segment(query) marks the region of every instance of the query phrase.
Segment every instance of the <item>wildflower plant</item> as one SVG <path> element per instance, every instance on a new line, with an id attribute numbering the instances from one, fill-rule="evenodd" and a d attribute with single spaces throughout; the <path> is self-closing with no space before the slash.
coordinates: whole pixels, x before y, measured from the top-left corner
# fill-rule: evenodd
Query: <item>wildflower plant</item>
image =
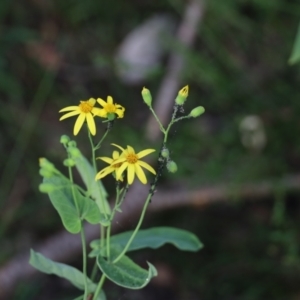
<path id="1" fill-rule="evenodd" d="M 82 246 L 82 271 L 71 266 L 53 261 L 31 249 L 30 264 L 42 272 L 59 276 L 68 280 L 81 291 L 76 299 L 91 300 L 102 300 L 106 299 L 103 285 L 105 281 L 109 280 L 120 286 L 131 289 L 140 289 L 146 286 L 157 273 L 155 266 L 148 262 L 148 269 L 143 269 L 128 257 L 128 253 L 142 248 L 158 248 L 169 242 L 182 251 L 197 251 L 204 247 L 195 235 L 187 231 L 169 227 L 156 227 L 142 230 L 141 226 L 148 207 L 158 183 L 158 179 L 165 167 L 171 172 L 176 172 L 177 164 L 171 159 L 168 147 L 168 135 L 173 124 L 185 119 L 197 117 L 204 113 L 204 108 L 200 106 L 195 108 L 187 116 L 177 116 L 187 98 L 188 94 L 188 85 L 180 90 L 175 100 L 171 121 L 165 129 L 152 107 L 152 97 L 149 89 L 143 88 L 142 93 L 142 98 L 154 116 L 163 134 L 163 141 L 155 165 L 144 161 L 145 156 L 157 154 L 156 149 L 145 149 L 137 152 L 138 145 L 124 147 L 114 144 L 111 156 L 103 156 L 100 148 L 107 135 L 111 131 L 113 123 L 124 117 L 125 109 L 122 105 L 114 103 L 111 96 L 107 96 L 107 101 L 91 98 L 86 101 L 80 101 L 79 106 L 69 106 L 59 111 L 65 113 L 59 120 L 63 120 L 73 116 L 77 116 L 72 134 L 77 135 L 85 123 L 91 147 L 91 161 L 84 157 L 74 141 L 64 134 L 60 141 L 66 151 L 66 158 L 62 163 L 67 169 L 67 177 L 45 158 L 40 159 L 40 174 L 43 180 L 39 187 L 41 192 L 48 194 L 51 202 L 57 211 L 66 230 L 73 234 L 80 234 Z M 126 193 L 135 180 L 139 180 L 142 184 L 146 184 L 150 181 L 149 193 L 145 200 L 138 222 L 134 230 L 112 235 L 111 228 L 115 215 L 122 212 L 122 205 L 126 200 Z M 113 176 L 116 182 L 116 196 L 113 204 L 109 203 L 107 194 L 101 180 L 107 176 Z M 91 242 L 89 252 L 87 248 L 84 227 L 86 222 L 99 227 L 99 238 Z M 95 144 L 97 118 L 104 118 L 103 124 L 106 128 L 105 132 L 99 142 Z M 80 186 L 74 181 L 73 176 L 75 168 L 81 177 L 85 187 Z M 94 260 L 94 267 L 90 275 L 87 266 L 89 260 Z M 109 164 L 99 170 L 97 164 L 98 160 Z"/>

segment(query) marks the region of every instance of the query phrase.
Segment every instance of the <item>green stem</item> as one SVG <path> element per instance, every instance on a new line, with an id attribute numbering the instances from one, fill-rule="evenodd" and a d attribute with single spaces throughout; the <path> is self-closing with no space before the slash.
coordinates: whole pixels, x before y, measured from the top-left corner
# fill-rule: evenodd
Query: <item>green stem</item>
<path id="1" fill-rule="evenodd" d="M 95 174 L 97 173 L 96 160 L 95 154 L 96 148 L 94 145 L 90 131 L 88 129 L 88 136 L 90 141 L 92 152 L 92 161 L 93 167 Z M 101 202 L 100 200 L 101 209 L 105 216 L 105 218 L 107 218 L 107 214 L 106 213 L 104 201 L 103 202 L 104 197 L 102 193 L 102 189 L 100 189 L 101 196 L 100 194 Z M 106 131 L 103 137 L 100 142 L 104 140 L 104 138 L 107 134 L 107 131 Z"/>
<path id="2" fill-rule="evenodd" d="M 85 234 L 82 222 L 81 223 L 81 232 L 80 230 L 82 246 L 83 254 L 83 265 L 84 283 L 85 288 L 84 293 L 84 300 L 86 300 L 88 295 L 88 291 L 87 274 L 87 256 Z"/>
<path id="3" fill-rule="evenodd" d="M 150 110 L 158 123 L 161 131 L 165 134 L 165 130 L 163 126 L 155 112 L 151 106 L 150 108 L 149 106 Z"/>
<path id="4" fill-rule="evenodd" d="M 139 221 L 132 235 L 128 241 L 125 247 L 121 253 L 120 252 L 119 256 L 112 262 L 115 263 L 121 259 L 125 254 L 130 246 L 138 231 L 139 230 L 144 218 L 146 211 L 146 210 L 151 199 L 153 194 L 152 193 L 151 189 L 145 202 L 144 205 Z"/>
<path id="5" fill-rule="evenodd" d="M 81 227 L 80 231 L 81 239 L 83 254 L 83 265 L 84 283 L 85 288 L 84 293 L 84 300 L 86 300 L 88 295 L 87 275 L 87 271 L 86 268 L 87 264 L 86 248 L 85 235 L 83 226 L 83 222 L 81 220 Z M 68 167 L 69 172 L 69 176 L 71 184 L 72 194 L 75 204 L 78 215 L 80 217 L 78 204 L 73 183 L 73 176 L 71 167 Z"/>
<path id="6" fill-rule="evenodd" d="M 102 275 L 96 290 L 94 294 L 93 300 L 97 300 L 99 294 L 106 278 L 106 277 L 103 273 Z"/>

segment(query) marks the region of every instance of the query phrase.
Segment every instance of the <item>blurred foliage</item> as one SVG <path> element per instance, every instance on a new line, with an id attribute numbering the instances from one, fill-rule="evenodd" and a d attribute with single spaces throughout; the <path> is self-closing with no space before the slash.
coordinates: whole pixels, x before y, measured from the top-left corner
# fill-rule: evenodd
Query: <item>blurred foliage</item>
<path id="1" fill-rule="evenodd" d="M 58 110 L 82 99 L 111 95 L 126 108 L 125 122 L 117 123 L 108 141 L 143 146 L 148 142 L 140 140 L 143 135 L 143 123 L 149 113 L 140 96 L 141 87 L 146 84 L 154 96 L 164 75 L 164 60 L 160 71 L 139 86 L 128 86 L 121 82 L 114 71 L 114 55 L 120 43 L 129 32 L 149 17 L 158 13 L 169 13 L 179 23 L 187 3 L 179 0 L 149 1 L 115 1 L 35 0 L 17 1 L 1 0 L 0 5 L 0 94 L 3 108 L 0 112 L 0 167 L 2 171 L 0 182 L 0 203 L 1 263 L 61 228 L 58 217 L 46 197 L 38 192 L 38 157 L 45 156 L 55 162 L 65 155 L 59 141 L 61 134 L 71 133 L 73 122 L 58 123 Z M 180 168 L 176 175 L 166 173 L 162 182 L 173 181 L 192 187 L 222 182 L 237 183 L 280 178 L 286 174 L 299 173 L 300 166 L 299 103 L 300 95 L 299 82 L 300 76 L 299 65 L 288 65 L 300 18 L 300 3 L 290 0 L 230 0 L 226 1 L 208 0 L 206 5 L 204 17 L 199 27 L 197 41 L 192 49 L 177 48 L 186 56 L 186 67 L 182 76 L 182 84 L 190 83 L 190 95 L 185 108 L 186 112 L 199 105 L 203 105 L 207 112 L 198 120 L 194 120 L 177 127 L 170 140 L 173 159 Z M 299 276 L 299 226 L 296 216 L 288 216 L 276 193 L 273 219 L 271 204 L 265 204 L 264 211 L 267 216 L 263 219 L 255 217 L 256 208 L 236 203 L 218 214 L 218 208 L 207 209 L 204 213 L 186 211 L 194 231 L 199 230 L 199 236 L 206 246 L 206 252 L 199 252 L 200 269 L 187 268 L 183 273 L 181 295 L 197 295 L 192 299 L 231 299 L 235 296 L 239 299 L 287 299 L 299 294 L 295 277 Z M 258 115 L 263 122 L 267 141 L 264 149 L 257 151 L 245 148 L 241 142 L 240 123 L 247 115 Z M 42 299 L 40 290 L 49 289 L 48 281 L 39 280 L 40 284 L 20 285 L 16 290 L 15 299 Z M 180 226 L 178 214 L 169 213 L 170 223 Z M 180 258 L 167 253 L 181 270 L 186 263 L 179 264 Z M 87 142 L 82 135 L 78 135 L 78 143 Z M 178 43 L 172 39 L 169 46 L 172 50 Z M 108 143 L 103 148 L 103 152 L 112 151 Z M 49 284 L 62 284 L 55 279 Z M 281 265 L 282 260 L 293 263 Z M 236 218 L 231 218 L 232 209 Z M 57 293 L 64 289 L 58 286 Z"/>

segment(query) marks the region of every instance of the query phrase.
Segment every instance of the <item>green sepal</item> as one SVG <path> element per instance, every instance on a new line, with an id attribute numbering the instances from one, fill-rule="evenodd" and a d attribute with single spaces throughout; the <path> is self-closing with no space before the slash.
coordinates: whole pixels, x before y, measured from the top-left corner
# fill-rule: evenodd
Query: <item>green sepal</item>
<path id="1" fill-rule="evenodd" d="M 168 243 L 172 244 L 179 249 L 185 251 L 190 251 L 195 252 L 203 248 L 203 244 L 201 243 L 196 235 L 188 231 L 180 229 L 169 227 L 155 227 L 143 230 L 139 230 L 139 231 L 130 245 L 127 252 L 141 249 L 148 248 L 156 249 Z M 133 231 L 128 231 L 123 233 L 117 234 L 111 237 L 110 242 L 111 247 L 119 247 L 123 249 L 132 235 Z M 100 252 L 100 243 L 99 239 L 92 241 L 90 245 L 93 250 L 89 255 L 91 257 L 97 256 Z"/>
<path id="2" fill-rule="evenodd" d="M 112 261 L 121 250 L 119 248 L 117 252 L 112 246 L 111 251 L 112 256 L 110 262 L 104 256 L 98 255 L 97 259 L 97 263 L 103 274 L 117 285 L 130 289 L 140 289 L 146 286 L 154 276 L 157 276 L 157 272 L 155 268 L 151 263 L 147 262 L 149 267 L 148 271 L 142 268 L 131 260 L 130 258 L 124 255 L 120 260 L 113 264 Z"/>

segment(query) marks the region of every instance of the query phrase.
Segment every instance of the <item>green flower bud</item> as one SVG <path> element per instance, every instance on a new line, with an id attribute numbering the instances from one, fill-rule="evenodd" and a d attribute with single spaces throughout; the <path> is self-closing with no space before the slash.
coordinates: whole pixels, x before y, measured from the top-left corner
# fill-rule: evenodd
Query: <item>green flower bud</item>
<path id="1" fill-rule="evenodd" d="M 66 135 L 62 135 L 60 139 L 60 143 L 64 145 L 68 145 L 67 144 L 70 140 L 70 138 Z"/>
<path id="2" fill-rule="evenodd" d="M 70 147 L 69 146 L 68 151 L 72 158 L 76 158 L 81 156 L 81 153 L 79 149 L 74 147 Z"/>
<path id="3" fill-rule="evenodd" d="M 177 105 L 183 105 L 186 100 L 188 96 L 189 86 L 187 85 L 181 89 L 178 93 L 177 97 L 176 97 L 175 101 Z"/>
<path id="4" fill-rule="evenodd" d="M 56 189 L 56 186 L 52 184 L 48 183 L 41 183 L 39 186 L 39 188 L 40 192 L 44 193 L 48 193 L 51 192 Z"/>
<path id="5" fill-rule="evenodd" d="M 72 140 L 71 139 L 68 143 L 68 147 L 75 147 L 76 149 L 77 143 L 76 145 L 76 141 Z"/>
<path id="6" fill-rule="evenodd" d="M 170 159 L 167 163 L 167 168 L 169 172 L 174 173 L 178 170 L 177 164 L 173 161 L 171 160 Z"/>
<path id="7" fill-rule="evenodd" d="M 143 88 L 141 93 L 144 101 L 149 107 L 151 107 L 152 99 L 151 93 L 150 93 L 149 89 L 148 89 L 144 87 Z"/>
<path id="8" fill-rule="evenodd" d="M 54 173 L 45 169 L 41 168 L 39 171 L 39 173 L 41 176 L 45 178 L 49 178 L 53 176 L 54 174 Z"/>
<path id="9" fill-rule="evenodd" d="M 203 114 L 205 111 L 204 107 L 200 106 L 199 106 L 195 108 L 190 112 L 189 116 L 190 114 L 190 116 L 195 118 Z"/>
<path id="10" fill-rule="evenodd" d="M 165 158 L 169 158 L 169 150 L 167 148 L 163 148 L 161 152 L 161 156 Z"/>
<path id="11" fill-rule="evenodd" d="M 68 158 L 63 161 L 64 166 L 68 167 L 72 167 L 75 166 L 76 163 L 75 162 L 72 158 Z"/>
<path id="12" fill-rule="evenodd" d="M 39 160 L 39 164 L 41 169 L 44 169 L 50 172 L 55 172 L 56 170 L 54 164 L 53 164 L 50 162 L 45 158 L 40 158 Z"/>

